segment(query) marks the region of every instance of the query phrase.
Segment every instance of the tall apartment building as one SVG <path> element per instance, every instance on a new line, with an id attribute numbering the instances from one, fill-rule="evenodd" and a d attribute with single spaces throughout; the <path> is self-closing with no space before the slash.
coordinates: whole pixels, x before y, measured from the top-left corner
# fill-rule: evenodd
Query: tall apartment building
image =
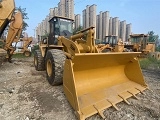
<path id="1" fill-rule="evenodd" d="M 60 2 L 58 4 L 58 15 L 61 16 L 65 17 L 66 16 L 65 13 L 65 1 L 67 0 L 60 0 Z"/>
<path id="2" fill-rule="evenodd" d="M 51 19 L 54 15 L 54 8 L 50 8 L 49 11 L 49 18 Z"/>
<path id="3" fill-rule="evenodd" d="M 88 28 L 90 25 L 89 26 L 90 22 L 90 14 L 89 7 L 91 6 L 87 5 L 86 8 L 86 20 L 85 18 L 86 23 L 86 27 L 84 28 Z"/>
<path id="4" fill-rule="evenodd" d="M 75 29 L 77 29 L 81 24 L 81 18 L 80 14 L 76 14 L 78 15 L 75 15 Z"/>
<path id="5" fill-rule="evenodd" d="M 36 35 L 37 40 L 38 38 L 39 35 L 40 37 L 46 34 L 47 33 L 49 33 L 49 23 L 48 21 L 54 16 L 59 16 L 66 17 L 72 19 L 74 19 L 74 0 L 60 0 L 59 4 L 58 2 L 58 7 L 50 8 L 49 12 L 49 16 L 48 16 L 40 23 L 38 25 L 35 29 Z"/>
<path id="6" fill-rule="evenodd" d="M 90 13 L 89 8 L 91 6 L 87 5 L 86 7 L 87 8 L 82 11 L 83 17 L 83 28 L 88 28 L 90 23 L 89 22 Z"/>
<path id="7" fill-rule="evenodd" d="M 124 20 L 125 21 L 121 21 L 120 24 L 120 38 L 123 40 L 121 41 L 126 41 L 126 21 Z"/>
<path id="8" fill-rule="evenodd" d="M 53 16 L 58 16 L 58 7 L 53 7 L 55 8 L 50 8 L 49 17 L 50 20 Z"/>
<path id="9" fill-rule="evenodd" d="M 104 37 L 107 36 L 108 36 L 109 32 L 109 12 L 107 11 L 105 12 L 103 12 L 102 15 L 102 39 L 106 38 Z"/>
<path id="10" fill-rule="evenodd" d="M 118 26 L 119 28 L 118 23 L 118 17 L 114 17 L 112 20 L 112 35 L 114 35 L 118 36 Z"/>
<path id="11" fill-rule="evenodd" d="M 109 35 L 112 35 L 112 19 L 114 18 L 110 17 L 109 22 Z"/>
<path id="12" fill-rule="evenodd" d="M 39 35 L 40 37 L 45 35 L 48 34 L 50 29 L 49 28 L 49 21 L 48 23 L 49 19 L 49 16 L 45 16 L 47 17 L 40 23 L 38 25 L 35 29 L 36 36 L 37 40 Z"/>
<path id="13" fill-rule="evenodd" d="M 58 16 L 58 7 L 54 7 L 53 15 L 56 16 Z"/>
<path id="14" fill-rule="evenodd" d="M 85 7 L 87 8 L 82 11 L 83 17 L 83 28 L 87 28 L 91 26 L 94 26 L 96 28 L 96 7 L 98 7 L 94 4 L 90 6 L 88 5 Z M 96 29 L 95 30 L 95 38 L 96 36 Z"/>
<path id="15" fill-rule="evenodd" d="M 85 8 L 82 12 L 82 16 L 83 20 L 82 18 L 83 25 L 82 23 L 83 28 L 86 28 L 86 10 Z"/>
<path id="16" fill-rule="evenodd" d="M 97 14 L 97 19 L 96 24 L 99 26 L 96 26 L 96 31 L 98 31 L 96 38 L 99 39 L 103 40 L 102 39 L 102 29 L 103 31 L 102 24 L 102 12 L 101 10 L 98 16 Z"/>
<path id="17" fill-rule="evenodd" d="M 115 17 L 113 18 L 109 16 L 109 11 L 104 12 L 100 12 L 97 16 L 96 13 L 96 7 L 98 7 L 94 4 L 92 5 L 87 5 L 85 10 L 82 11 L 82 20 L 83 24 L 82 25 L 84 29 L 90 27 L 90 26 L 94 26 L 95 28 L 95 38 L 97 38 L 102 40 L 106 37 L 105 36 L 111 35 L 115 35 L 122 39 L 124 41 L 128 40 L 129 36 L 131 33 L 131 24 L 126 24 L 126 21 L 120 21 L 118 17 Z M 75 20 L 74 26 L 76 29 L 80 26 L 81 20 L 81 16 L 80 14 L 74 15 L 74 0 L 60 0 L 59 4 L 58 2 L 58 7 L 51 8 L 50 11 L 49 16 L 46 17 L 36 28 L 36 36 L 38 35 L 43 36 L 45 33 L 46 30 L 48 34 L 49 32 L 49 24 L 50 23 L 46 22 L 54 16 L 61 16 L 70 18 Z"/>
<path id="18" fill-rule="evenodd" d="M 94 4 L 90 6 L 89 11 L 90 12 L 89 19 L 89 25 L 95 27 L 94 32 L 95 30 L 95 39 L 96 37 L 96 7 L 98 7 Z"/>
<path id="19" fill-rule="evenodd" d="M 49 16 L 46 16 L 45 21 L 45 26 L 46 24 L 45 30 L 45 34 L 47 34 L 51 31 L 50 30 L 49 26 L 50 28 L 49 24 L 49 20 L 50 20 Z"/>
<path id="20" fill-rule="evenodd" d="M 42 29 L 41 34 L 42 36 L 45 35 L 46 29 L 45 19 L 44 21 L 43 19 L 42 24 Z"/>
<path id="21" fill-rule="evenodd" d="M 60 0 L 60 2 L 58 4 L 58 15 L 61 16 L 69 18 L 74 19 L 74 0 Z"/>
<path id="22" fill-rule="evenodd" d="M 65 0 L 65 13 L 67 14 L 64 16 L 69 18 L 74 19 L 74 0 Z"/>
<path id="23" fill-rule="evenodd" d="M 132 33 L 131 32 L 132 26 L 131 22 L 130 24 L 127 24 L 126 27 L 126 40 L 127 42 L 129 38 Z"/>
<path id="24" fill-rule="evenodd" d="M 41 32 L 41 25 L 40 22 L 36 28 L 35 27 L 35 32 L 37 40 L 39 40 L 39 39 L 38 35 L 39 36 Z"/>
<path id="25" fill-rule="evenodd" d="M 120 22 L 122 21 L 118 20 L 118 35 L 120 38 L 120 33 L 121 31 L 120 26 Z"/>
<path id="26" fill-rule="evenodd" d="M 98 16 L 97 14 L 96 28 L 97 34 L 96 38 L 102 40 L 106 37 L 104 36 L 108 36 L 109 32 L 109 12 L 107 11 L 105 12 L 100 12 Z"/>
<path id="27" fill-rule="evenodd" d="M 96 38 L 99 39 L 99 19 L 100 15 L 96 15 Z"/>

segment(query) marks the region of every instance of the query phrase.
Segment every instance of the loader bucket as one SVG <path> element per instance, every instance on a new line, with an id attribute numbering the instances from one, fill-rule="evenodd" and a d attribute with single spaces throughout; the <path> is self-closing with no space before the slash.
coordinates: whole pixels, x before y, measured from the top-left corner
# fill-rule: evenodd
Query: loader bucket
<path id="1" fill-rule="evenodd" d="M 67 59 L 65 62 L 63 79 L 63 83 L 64 91 L 69 102 L 76 112 L 76 114 L 80 120 L 84 120 L 88 117 L 98 113 L 101 117 L 105 118 L 103 114 L 103 110 L 107 108 L 112 106 L 118 110 L 116 104 L 122 101 L 124 101 L 129 104 L 128 100 L 126 99 L 132 96 L 136 97 L 135 94 L 139 93 L 146 89 L 147 87 L 142 74 L 137 57 L 141 53 L 132 52 L 124 53 L 116 52 L 111 53 L 92 53 L 76 54 L 73 60 Z"/>

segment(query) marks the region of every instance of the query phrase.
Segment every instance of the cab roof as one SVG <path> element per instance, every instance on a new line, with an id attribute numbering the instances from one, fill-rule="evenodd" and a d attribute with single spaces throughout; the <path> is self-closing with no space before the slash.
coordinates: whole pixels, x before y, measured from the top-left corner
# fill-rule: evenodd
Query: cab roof
<path id="1" fill-rule="evenodd" d="M 146 34 L 134 34 L 130 35 L 130 37 L 148 37 L 150 35 Z"/>
<path id="2" fill-rule="evenodd" d="M 49 21 L 53 20 L 55 18 L 66 19 L 64 20 L 74 21 L 74 20 L 66 17 L 60 16 L 53 16 Z"/>

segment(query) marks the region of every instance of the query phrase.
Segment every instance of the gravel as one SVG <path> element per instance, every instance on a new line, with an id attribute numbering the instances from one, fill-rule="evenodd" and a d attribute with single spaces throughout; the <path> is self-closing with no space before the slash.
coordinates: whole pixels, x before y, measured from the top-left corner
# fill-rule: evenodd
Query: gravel
<path id="1" fill-rule="evenodd" d="M 33 64 L 33 57 L 28 58 L 14 59 L 12 63 L 4 63 L 0 67 L 0 119 L 3 120 L 77 120 L 77 119 L 72 108 L 68 102 L 63 91 L 63 86 L 54 86 L 49 85 L 46 79 L 46 75 L 45 71 L 36 71 Z M 144 94 L 139 94 L 136 96 L 140 99 L 138 100 L 132 97 L 128 99 L 130 106 L 123 102 L 117 104 L 119 109 L 118 111 L 111 107 L 105 110 L 104 109 L 104 114 L 107 120 L 160 120 L 160 71 L 152 70 L 143 70 L 143 74 L 146 82 L 151 90 L 145 90 Z M 86 119 L 89 120 L 102 120 L 102 118 L 97 114 Z"/>

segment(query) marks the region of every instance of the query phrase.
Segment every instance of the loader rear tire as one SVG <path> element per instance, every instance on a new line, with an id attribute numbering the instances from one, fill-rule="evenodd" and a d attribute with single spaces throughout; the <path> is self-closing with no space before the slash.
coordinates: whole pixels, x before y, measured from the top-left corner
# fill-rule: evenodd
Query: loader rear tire
<path id="1" fill-rule="evenodd" d="M 50 49 L 52 50 L 48 50 L 47 53 L 45 61 L 46 61 L 46 65 L 45 63 L 46 69 L 47 79 L 49 83 L 49 84 L 54 85 L 59 85 L 63 83 L 63 75 L 64 65 L 66 57 L 64 54 L 65 53 L 61 50 L 55 49 Z"/>
<path id="2" fill-rule="evenodd" d="M 45 64 L 44 57 L 42 57 L 40 50 L 36 50 L 34 56 L 34 65 L 36 70 L 39 71 L 44 71 L 45 69 Z"/>

